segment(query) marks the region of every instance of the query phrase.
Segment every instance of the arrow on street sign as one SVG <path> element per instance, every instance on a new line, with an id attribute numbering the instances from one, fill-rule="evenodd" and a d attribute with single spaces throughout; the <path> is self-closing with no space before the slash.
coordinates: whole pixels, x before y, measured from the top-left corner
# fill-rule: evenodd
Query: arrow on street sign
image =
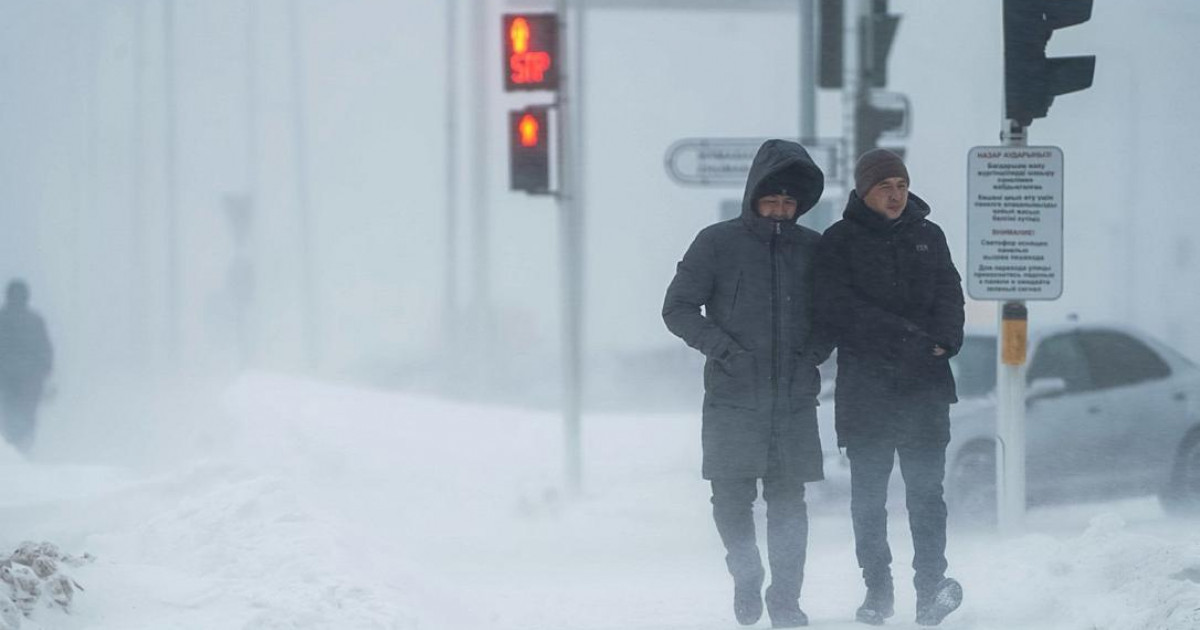
<path id="1" fill-rule="evenodd" d="M 744 187 L 754 157 L 760 147 L 768 138 L 739 138 L 726 139 L 696 138 L 677 141 L 668 148 L 664 162 L 668 174 L 675 182 L 686 185 L 721 187 Z M 824 173 L 827 185 L 839 180 L 838 159 L 840 140 L 819 140 L 815 141 L 800 141 L 816 164 Z"/>

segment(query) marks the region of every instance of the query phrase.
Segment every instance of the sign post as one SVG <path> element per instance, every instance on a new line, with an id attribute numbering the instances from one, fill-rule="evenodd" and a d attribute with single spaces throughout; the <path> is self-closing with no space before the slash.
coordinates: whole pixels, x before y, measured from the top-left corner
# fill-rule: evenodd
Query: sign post
<path id="1" fill-rule="evenodd" d="M 1092 86 L 1095 56 L 1046 58 L 1046 44 L 1055 30 L 1088 21 L 1094 0 L 1003 0 L 1005 100 L 1004 107 L 1003 147 L 976 147 L 969 156 L 969 294 L 976 299 L 1008 300 L 999 304 L 1000 328 L 997 343 L 997 497 L 998 523 L 1002 532 L 1013 534 L 1022 530 L 1025 508 L 1025 378 L 1027 315 L 1024 299 L 1057 299 L 1062 291 L 1062 151 L 1055 147 L 1027 147 L 1026 128 L 1036 119 L 1045 117 L 1055 97 Z"/>
<path id="2" fill-rule="evenodd" d="M 986 146 L 971 148 L 968 158 L 968 295 L 977 300 L 999 300 L 1000 330 L 998 340 L 996 464 L 998 524 L 1001 531 L 1012 534 L 1022 530 L 1026 499 L 1025 474 L 1025 384 L 1028 315 L 1025 300 L 1057 300 L 1063 289 L 1063 153 L 1058 147 L 1026 147 L 1023 134 L 1010 135 L 1006 146 Z"/>

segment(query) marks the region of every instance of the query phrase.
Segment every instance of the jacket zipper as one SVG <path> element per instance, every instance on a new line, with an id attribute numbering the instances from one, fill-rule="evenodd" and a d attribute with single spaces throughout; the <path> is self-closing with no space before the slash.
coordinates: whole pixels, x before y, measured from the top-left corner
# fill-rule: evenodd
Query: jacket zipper
<path id="1" fill-rule="evenodd" d="M 780 223 L 775 223 L 771 244 L 772 272 L 772 342 L 772 418 L 775 415 L 779 393 L 780 358 L 781 318 L 782 307 L 781 303 L 780 276 L 778 254 L 778 241 L 781 234 L 781 227 Z"/>

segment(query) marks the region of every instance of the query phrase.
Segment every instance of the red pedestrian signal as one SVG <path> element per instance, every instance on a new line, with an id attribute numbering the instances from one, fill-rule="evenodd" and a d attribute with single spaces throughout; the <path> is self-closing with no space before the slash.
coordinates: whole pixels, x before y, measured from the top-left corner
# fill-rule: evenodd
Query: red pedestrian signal
<path id="1" fill-rule="evenodd" d="M 533 114 L 527 113 L 520 118 L 518 125 L 518 135 L 521 146 L 529 148 L 536 147 L 540 139 L 540 135 L 541 126 L 536 118 Z"/>
<path id="2" fill-rule="evenodd" d="M 557 49 L 558 27 L 556 14 L 551 13 L 535 14 L 507 14 L 503 16 L 505 91 L 542 90 L 554 90 L 558 88 Z"/>
<path id="3" fill-rule="evenodd" d="M 509 115 L 510 139 L 510 188 L 534 194 L 550 194 L 549 162 L 549 140 L 547 136 L 547 107 L 532 107 L 524 110 L 510 111 Z"/>

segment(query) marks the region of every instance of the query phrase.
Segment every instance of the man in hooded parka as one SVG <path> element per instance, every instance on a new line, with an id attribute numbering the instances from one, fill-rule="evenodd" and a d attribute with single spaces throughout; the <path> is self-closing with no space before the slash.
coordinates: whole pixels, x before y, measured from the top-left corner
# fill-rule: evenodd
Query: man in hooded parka
<path id="1" fill-rule="evenodd" d="M 740 624 L 754 624 L 762 615 L 764 570 L 756 542 L 752 508 L 761 478 L 767 509 L 767 541 L 771 583 L 766 592 L 766 607 L 774 628 L 807 625 L 807 618 L 799 604 L 808 530 L 804 483 L 824 479 L 815 408 L 821 380 L 816 366 L 829 356 L 832 344 L 812 326 L 813 257 L 819 234 L 796 224 L 796 219 L 815 205 L 823 192 L 824 176 L 800 144 L 771 139 L 760 147 L 748 175 L 740 217 L 709 226 L 698 234 L 681 261 L 664 299 L 663 318 L 669 330 L 705 355 L 702 425 L 703 477 L 711 482 L 714 520 L 727 553 L 725 562 L 734 582 L 734 610 Z"/>

